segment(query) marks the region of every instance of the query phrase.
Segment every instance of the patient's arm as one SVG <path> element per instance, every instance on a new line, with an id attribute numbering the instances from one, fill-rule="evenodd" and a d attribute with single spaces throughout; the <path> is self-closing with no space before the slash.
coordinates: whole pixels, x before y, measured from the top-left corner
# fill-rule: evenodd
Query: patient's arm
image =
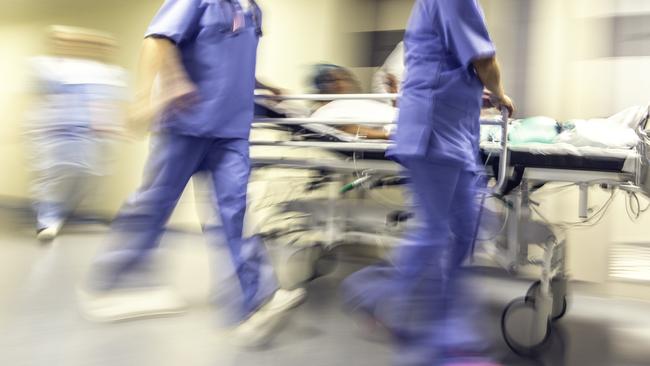
<path id="1" fill-rule="evenodd" d="M 382 128 L 377 128 L 360 125 L 346 125 L 339 127 L 339 129 L 350 134 L 357 135 L 363 137 L 367 139 L 381 139 L 386 140 L 390 138 L 389 133 Z"/>
<path id="2" fill-rule="evenodd" d="M 274 87 L 272 87 L 256 79 L 256 83 L 255 88 L 258 89 L 267 90 L 276 96 L 284 94 L 282 90 L 278 88 Z"/>

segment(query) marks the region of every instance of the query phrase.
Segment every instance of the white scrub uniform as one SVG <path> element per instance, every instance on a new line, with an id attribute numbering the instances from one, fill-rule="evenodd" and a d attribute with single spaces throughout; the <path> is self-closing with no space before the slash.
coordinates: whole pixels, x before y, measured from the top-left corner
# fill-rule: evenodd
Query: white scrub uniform
<path id="1" fill-rule="evenodd" d="M 126 99 L 126 71 L 120 67 L 86 59 L 42 56 L 29 61 L 37 84 L 39 97 L 26 123 L 26 136 L 31 148 L 30 163 L 33 175 L 32 192 L 35 202 L 38 230 L 61 225 L 74 208 L 90 192 L 92 178 L 108 175 L 114 145 L 123 131 L 123 115 L 120 106 Z"/>

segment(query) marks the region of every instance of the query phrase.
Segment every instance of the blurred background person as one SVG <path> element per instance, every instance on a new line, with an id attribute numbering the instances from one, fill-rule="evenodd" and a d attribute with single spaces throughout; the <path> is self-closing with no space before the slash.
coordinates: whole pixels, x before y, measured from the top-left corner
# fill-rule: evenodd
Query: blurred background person
<path id="1" fill-rule="evenodd" d="M 348 307 L 377 320 L 393 333 L 396 345 L 395 365 L 464 365 L 496 365 L 485 355 L 486 345 L 471 314 L 476 300 L 463 284 L 460 274 L 460 268 L 471 247 L 478 214 L 475 199 L 478 180 L 479 122 L 484 87 L 490 90 L 497 105 L 513 112 L 513 104 L 504 92 L 494 48 L 480 7 L 475 0 L 446 1 L 442 0 L 418 0 L 412 12 L 405 38 L 407 76 L 403 86 L 395 145 L 387 154 L 406 168 L 412 193 L 418 225 L 406 236 L 394 255 L 392 267 L 376 266 L 359 272 L 350 277 L 344 285 Z"/>
<path id="2" fill-rule="evenodd" d="M 126 70 L 111 63 L 116 45 L 113 36 L 93 30 L 61 26 L 51 26 L 48 31 L 48 42 L 49 54 L 33 58 L 30 63 L 38 97 L 28 121 L 26 130 L 31 149 L 32 186 L 38 239 L 46 241 L 56 237 L 68 217 L 81 201 L 91 193 L 91 189 L 97 182 L 92 179 L 107 175 L 114 154 L 112 148 L 123 132 L 123 108 L 126 97 Z"/>

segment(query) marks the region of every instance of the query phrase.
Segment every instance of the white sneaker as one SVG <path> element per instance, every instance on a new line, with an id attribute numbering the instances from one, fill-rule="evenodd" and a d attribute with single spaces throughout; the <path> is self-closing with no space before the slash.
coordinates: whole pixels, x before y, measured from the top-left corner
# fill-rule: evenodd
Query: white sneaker
<path id="1" fill-rule="evenodd" d="M 179 314 L 185 312 L 187 305 L 185 301 L 176 294 L 176 292 L 166 287 L 154 287 L 156 288 L 136 289 L 114 290 L 99 294 L 90 294 L 80 290 L 78 294 L 80 309 L 85 318 L 91 321 L 102 322 L 114 322 L 149 317 L 165 316 Z"/>
<path id="2" fill-rule="evenodd" d="M 54 240 L 58 235 L 63 225 L 63 222 L 59 222 L 46 228 L 42 230 L 37 233 L 37 239 L 40 241 L 45 242 Z"/>
<path id="3" fill-rule="evenodd" d="M 293 290 L 287 290 L 281 289 L 275 292 L 270 301 L 268 302 L 235 329 L 233 338 L 234 342 L 241 346 L 248 347 L 260 347 L 266 345 L 271 339 L 275 332 L 283 323 L 289 310 L 293 309 L 302 303 L 306 297 L 306 291 L 301 288 Z"/>
<path id="4" fill-rule="evenodd" d="M 280 289 L 276 291 L 271 299 L 266 304 L 262 306 L 258 312 L 267 312 L 284 311 L 289 310 L 298 306 L 305 300 L 306 296 L 306 290 L 302 288 L 291 290 Z"/>

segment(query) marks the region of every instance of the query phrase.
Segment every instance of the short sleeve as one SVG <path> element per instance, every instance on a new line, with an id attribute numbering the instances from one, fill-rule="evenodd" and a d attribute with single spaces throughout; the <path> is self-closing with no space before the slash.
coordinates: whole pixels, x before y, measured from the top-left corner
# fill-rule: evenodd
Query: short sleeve
<path id="1" fill-rule="evenodd" d="M 145 37 L 154 36 L 162 36 L 170 39 L 177 43 L 181 42 L 198 29 L 201 5 L 201 0 L 166 0 L 154 18 L 146 32 Z"/>
<path id="2" fill-rule="evenodd" d="M 445 21 L 449 45 L 463 66 L 469 67 L 472 62 L 478 59 L 494 56 L 496 52 L 488 31 L 482 10 L 476 0 L 442 0 L 444 7 Z"/>

